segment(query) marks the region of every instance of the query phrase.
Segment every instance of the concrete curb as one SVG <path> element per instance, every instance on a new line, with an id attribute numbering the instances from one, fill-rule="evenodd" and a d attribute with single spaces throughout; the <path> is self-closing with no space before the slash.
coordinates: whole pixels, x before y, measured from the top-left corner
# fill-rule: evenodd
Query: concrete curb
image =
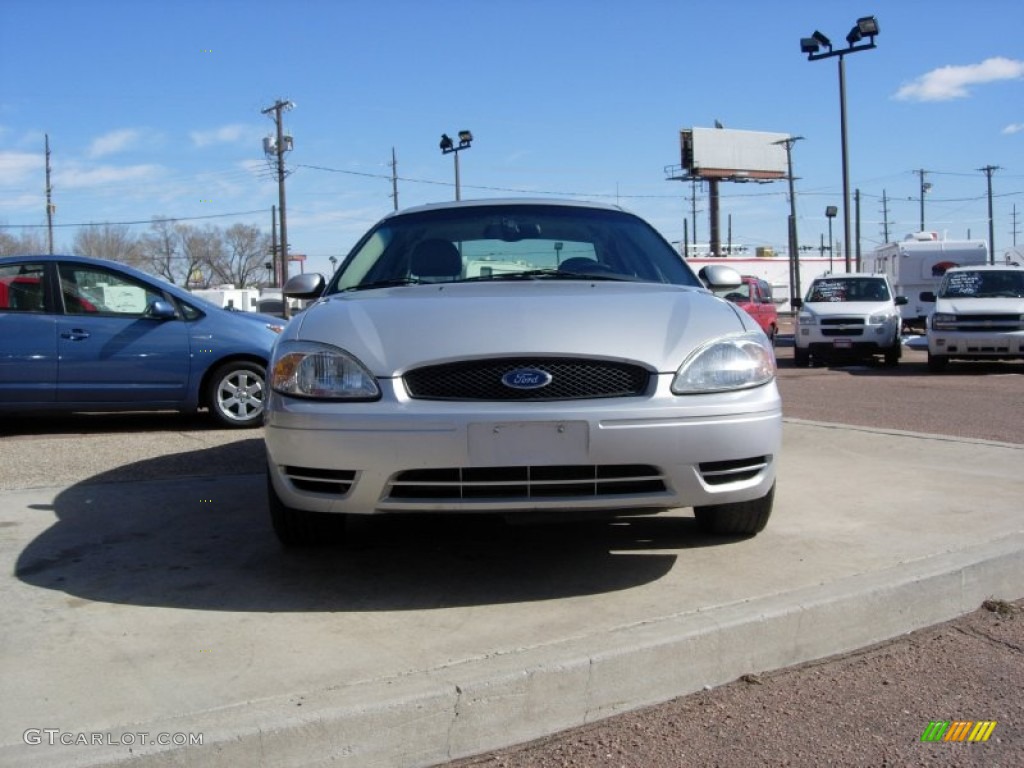
<path id="1" fill-rule="evenodd" d="M 0 750 L 0 763 L 28 766 L 111 766 L 129 764 L 138 768 L 173 766 L 347 766 L 362 768 L 430 765 L 542 737 L 558 731 L 732 681 L 743 673 L 767 671 L 857 649 L 965 614 L 991 596 L 1015 599 L 1024 595 L 1024 533 L 1016 533 L 976 547 L 946 552 L 830 583 L 616 628 L 612 631 L 391 678 L 256 701 L 170 720 L 124 727 L 124 732 L 204 733 L 204 746 L 172 748 L 109 746 L 35 748 L 22 746 Z"/>

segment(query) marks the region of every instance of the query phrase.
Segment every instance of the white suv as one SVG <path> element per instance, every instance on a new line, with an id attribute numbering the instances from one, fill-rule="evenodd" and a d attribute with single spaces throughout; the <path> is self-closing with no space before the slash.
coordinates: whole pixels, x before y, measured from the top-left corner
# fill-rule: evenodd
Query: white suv
<path id="1" fill-rule="evenodd" d="M 793 304 L 799 310 L 794 323 L 794 361 L 797 366 L 807 367 L 813 357 L 816 362 L 834 359 L 858 359 L 882 355 L 887 366 L 895 366 L 901 357 L 900 314 L 897 307 L 907 303 L 907 297 L 894 295 L 887 278 L 881 274 L 845 273 L 824 275 L 813 279 L 805 300 L 795 299 Z"/>
<path id="2" fill-rule="evenodd" d="M 947 271 L 937 293 L 923 292 L 919 296 L 923 302 L 934 302 L 935 310 L 927 319 L 928 367 L 933 372 L 942 371 L 950 359 L 990 360 L 1024 358 L 1024 266 L 994 266 L 954 267 Z"/>

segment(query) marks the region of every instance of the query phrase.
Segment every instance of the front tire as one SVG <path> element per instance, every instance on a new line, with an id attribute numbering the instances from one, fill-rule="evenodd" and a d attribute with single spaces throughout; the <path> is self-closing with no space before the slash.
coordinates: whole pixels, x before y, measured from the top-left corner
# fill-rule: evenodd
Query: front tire
<path id="1" fill-rule="evenodd" d="M 948 357 L 943 355 L 934 355 L 930 352 L 928 353 L 927 366 L 929 371 L 935 373 L 939 373 L 944 371 L 948 363 Z"/>
<path id="2" fill-rule="evenodd" d="M 901 345 L 898 341 L 895 346 L 884 351 L 884 365 L 887 367 L 896 367 L 901 357 Z"/>
<path id="3" fill-rule="evenodd" d="M 260 426 L 263 420 L 266 386 L 266 369 L 258 363 L 247 361 L 232 361 L 224 364 L 215 370 L 208 385 L 206 403 L 211 413 L 221 425 L 231 428 L 248 428 Z"/>
<path id="4" fill-rule="evenodd" d="M 809 367 L 810 363 L 810 355 L 809 350 L 796 347 L 794 347 L 794 363 L 796 367 L 805 368 Z"/>
<path id="5" fill-rule="evenodd" d="M 338 541 L 345 525 L 345 515 L 317 513 L 288 507 L 281 499 L 274 488 L 268 467 L 267 474 L 267 487 L 268 505 L 273 529 L 280 543 L 286 548 L 303 548 L 325 543 Z"/>
<path id="6" fill-rule="evenodd" d="M 758 499 L 742 502 L 710 506 L 694 507 L 694 512 L 698 525 L 702 532 L 715 535 L 734 535 L 753 536 L 764 529 L 772 512 L 775 487 L 774 483 L 766 495 Z"/>

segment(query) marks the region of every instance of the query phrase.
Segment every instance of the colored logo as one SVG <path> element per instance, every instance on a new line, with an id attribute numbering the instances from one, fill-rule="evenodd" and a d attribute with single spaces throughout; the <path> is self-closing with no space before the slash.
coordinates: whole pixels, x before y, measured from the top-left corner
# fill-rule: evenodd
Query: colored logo
<path id="1" fill-rule="evenodd" d="M 545 371 L 531 368 L 515 369 L 504 374 L 501 379 L 502 383 L 509 388 L 527 390 L 538 389 L 548 385 L 552 381 L 552 376 Z"/>
<path id="2" fill-rule="evenodd" d="M 930 721 L 921 736 L 921 741 L 928 742 L 948 741 L 953 742 L 983 742 L 988 740 L 997 725 L 997 721 Z"/>

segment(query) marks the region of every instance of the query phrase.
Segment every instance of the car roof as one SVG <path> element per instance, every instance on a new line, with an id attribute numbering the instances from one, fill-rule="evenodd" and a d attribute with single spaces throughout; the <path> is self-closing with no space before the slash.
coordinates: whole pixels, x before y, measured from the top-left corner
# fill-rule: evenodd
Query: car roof
<path id="1" fill-rule="evenodd" d="M 383 220 L 398 216 L 429 211 L 454 210 L 468 208 L 494 206 L 530 206 L 559 207 L 598 210 L 626 212 L 621 206 L 610 204 L 566 199 L 544 198 L 491 198 L 431 203 L 404 209 L 387 214 Z"/>
<path id="2" fill-rule="evenodd" d="M 122 271 L 142 280 L 159 284 L 181 298 L 192 298 L 191 294 L 182 287 L 169 282 L 165 278 L 142 271 L 125 263 L 96 257 L 65 254 L 25 254 L 12 256 L 0 257 L 0 266 L 30 260 L 36 263 L 52 263 L 59 262 L 76 263 L 110 268 Z"/>
<path id="3" fill-rule="evenodd" d="M 988 264 L 986 265 L 976 265 L 972 266 L 968 265 L 953 267 L 946 270 L 945 275 L 952 272 L 985 271 L 1019 271 L 1024 270 L 1024 266 L 1013 264 Z"/>
<path id="4" fill-rule="evenodd" d="M 826 280 L 851 277 L 854 278 L 866 278 L 887 279 L 886 275 L 878 273 L 857 272 L 843 273 L 834 273 L 822 275 L 812 278 L 815 280 Z"/>

